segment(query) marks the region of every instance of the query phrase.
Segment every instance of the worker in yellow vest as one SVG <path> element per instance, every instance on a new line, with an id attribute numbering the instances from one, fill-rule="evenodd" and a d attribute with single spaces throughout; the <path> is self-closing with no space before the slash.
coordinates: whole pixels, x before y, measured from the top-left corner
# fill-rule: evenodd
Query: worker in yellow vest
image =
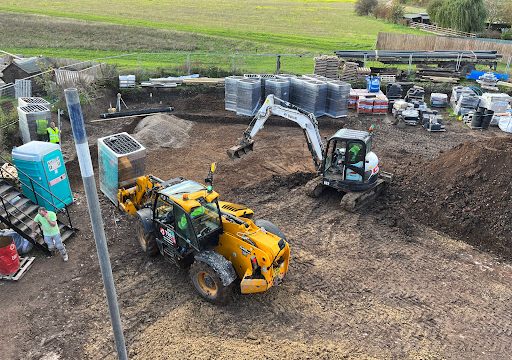
<path id="1" fill-rule="evenodd" d="M 49 138 L 49 142 L 52 143 L 60 144 L 60 131 L 54 122 L 51 122 L 49 127 L 47 129 L 48 134 Z"/>

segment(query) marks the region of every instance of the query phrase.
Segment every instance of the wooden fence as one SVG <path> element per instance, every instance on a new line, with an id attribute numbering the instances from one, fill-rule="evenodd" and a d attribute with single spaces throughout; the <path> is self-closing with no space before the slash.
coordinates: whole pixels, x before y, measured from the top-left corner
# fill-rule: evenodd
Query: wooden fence
<path id="1" fill-rule="evenodd" d="M 80 82 L 89 83 L 93 82 L 102 76 L 102 71 L 106 64 L 95 64 L 95 65 L 85 68 L 81 70 L 55 69 L 54 70 L 57 84 L 61 85 L 61 86 L 77 84 Z"/>
<path id="2" fill-rule="evenodd" d="M 503 55 L 502 62 L 507 63 L 512 56 L 512 41 L 507 42 L 503 41 L 498 42 L 490 40 L 469 38 L 459 38 L 439 36 L 427 36 L 407 34 L 389 33 L 379 33 L 377 41 L 376 49 L 381 50 L 423 50 L 427 51 L 442 50 L 465 50 L 469 51 L 480 50 L 494 50 Z"/>
<path id="3" fill-rule="evenodd" d="M 408 25 L 412 28 L 423 30 L 423 31 L 445 36 L 461 37 L 476 38 L 476 34 L 472 33 L 465 32 L 459 31 L 453 29 L 440 27 L 436 25 L 420 23 L 416 22 L 412 22 Z"/>

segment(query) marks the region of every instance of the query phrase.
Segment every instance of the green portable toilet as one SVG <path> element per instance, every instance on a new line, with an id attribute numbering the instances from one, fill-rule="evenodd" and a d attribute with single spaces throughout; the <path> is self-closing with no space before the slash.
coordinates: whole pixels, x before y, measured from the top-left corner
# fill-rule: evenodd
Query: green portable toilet
<path id="1" fill-rule="evenodd" d="M 15 147 L 12 151 L 12 159 L 17 171 L 23 194 L 34 203 L 44 207 L 52 211 L 57 211 L 74 202 L 60 146 L 52 143 L 36 141 L 32 141 L 19 147 Z"/>

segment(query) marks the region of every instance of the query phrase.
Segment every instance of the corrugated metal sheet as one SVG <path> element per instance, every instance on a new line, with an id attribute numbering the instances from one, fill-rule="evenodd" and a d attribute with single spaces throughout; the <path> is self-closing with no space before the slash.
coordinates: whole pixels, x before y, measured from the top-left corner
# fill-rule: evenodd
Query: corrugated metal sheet
<path id="1" fill-rule="evenodd" d="M 20 59 L 14 59 L 13 62 L 19 67 L 27 73 L 30 74 L 35 74 L 41 72 L 43 68 L 49 65 L 49 61 L 45 58 L 41 57 L 30 57 L 32 58 Z"/>

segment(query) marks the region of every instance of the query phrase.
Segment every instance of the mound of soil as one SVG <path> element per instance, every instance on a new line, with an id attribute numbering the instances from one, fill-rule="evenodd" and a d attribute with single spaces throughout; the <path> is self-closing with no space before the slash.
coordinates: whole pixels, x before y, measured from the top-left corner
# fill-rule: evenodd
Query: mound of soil
<path id="1" fill-rule="evenodd" d="M 492 250 L 505 257 L 512 257 L 512 202 L 512 184 L 510 178 L 512 171 L 512 138 L 496 138 L 477 142 L 466 142 L 441 155 L 437 159 L 411 167 L 408 175 L 398 181 L 400 189 L 397 195 L 401 204 L 400 208 L 403 215 L 412 215 L 415 219 L 453 235 L 464 238 L 472 244 L 485 249 Z"/>
<path id="2" fill-rule="evenodd" d="M 144 145 L 147 149 L 166 148 L 179 148 L 185 145 L 189 138 L 188 132 L 193 127 L 193 122 L 187 121 L 172 115 L 162 114 L 147 116 L 135 127 L 133 136 Z"/>

